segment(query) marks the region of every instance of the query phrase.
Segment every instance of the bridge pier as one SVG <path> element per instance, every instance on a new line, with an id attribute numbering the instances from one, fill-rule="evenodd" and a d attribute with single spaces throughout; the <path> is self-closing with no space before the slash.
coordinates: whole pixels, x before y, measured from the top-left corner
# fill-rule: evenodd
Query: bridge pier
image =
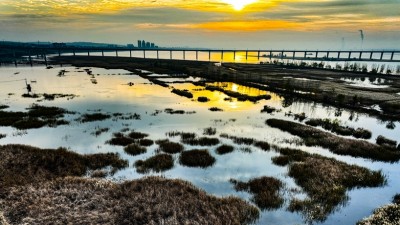
<path id="1" fill-rule="evenodd" d="M 270 56 L 269 54 L 270 61 L 271 63 L 272 59 L 272 51 L 270 51 Z"/>
<path id="2" fill-rule="evenodd" d="M 362 58 L 362 52 L 360 50 L 359 59 L 360 61 Z"/>
<path id="3" fill-rule="evenodd" d="M 371 60 L 373 56 L 373 52 L 371 52 L 370 55 L 370 60 Z"/>
<path id="4" fill-rule="evenodd" d="M 170 60 L 172 60 L 172 51 L 170 51 Z"/>
<path id="5" fill-rule="evenodd" d="M 246 62 L 248 59 L 248 51 L 246 49 Z"/>
<path id="6" fill-rule="evenodd" d="M 104 50 L 102 50 L 102 57 L 104 57 Z"/>
<path id="7" fill-rule="evenodd" d="M 351 56 L 352 52 L 350 50 L 349 52 L 348 59 L 351 59 Z"/>
<path id="8" fill-rule="evenodd" d="M 196 61 L 198 61 L 198 51 L 196 51 Z"/>
<path id="9" fill-rule="evenodd" d="M 33 66 L 32 57 L 31 56 L 31 52 L 30 51 L 28 52 L 29 56 L 29 60 L 31 67 Z"/>
<path id="10" fill-rule="evenodd" d="M 305 51 L 304 54 L 304 58 L 307 58 L 307 51 Z"/>
<path id="11" fill-rule="evenodd" d="M 116 57 L 118 57 L 118 50 L 116 50 Z"/>
<path id="12" fill-rule="evenodd" d="M 47 66 L 48 65 L 47 60 L 47 56 L 46 51 L 44 51 L 44 55 L 45 65 Z"/>
<path id="13" fill-rule="evenodd" d="M 260 51 L 258 51 L 258 53 L 257 58 L 259 62 L 260 59 Z"/>
<path id="14" fill-rule="evenodd" d="M 73 51 L 73 56 L 76 56 L 75 49 Z"/>
<path id="15" fill-rule="evenodd" d="M 157 55 L 157 59 L 159 59 L 159 50 L 156 51 Z"/>
<path id="16" fill-rule="evenodd" d="M 383 58 L 384 52 L 381 52 L 380 60 L 384 59 Z"/>
<path id="17" fill-rule="evenodd" d="M 132 50 L 128 51 L 130 52 L 130 58 L 132 58 Z"/>
<path id="18" fill-rule="evenodd" d="M 330 52 L 328 50 L 327 52 L 327 58 L 329 58 L 329 56 Z"/>
<path id="19" fill-rule="evenodd" d="M 223 61 L 224 51 L 222 49 L 221 54 L 221 61 Z"/>
<path id="20" fill-rule="evenodd" d="M 295 60 L 295 56 L 296 52 L 294 51 L 293 50 L 292 56 L 292 60 Z"/>
<path id="21" fill-rule="evenodd" d="M 235 62 L 236 59 L 236 51 L 233 51 L 233 58 Z"/>
<path id="22" fill-rule="evenodd" d="M 186 53 L 184 49 L 183 54 L 183 60 L 187 59 L 186 58 L 185 54 L 186 56 L 185 52 Z"/>
<path id="23" fill-rule="evenodd" d="M 340 56 L 341 52 L 339 50 L 338 54 L 337 59 L 340 59 Z"/>
<path id="24" fill-rule="evenodd" d="M 315 55 L 316 53 L 315 58 L 318 58 L 319 51 L 316 51 Z"/>
<path id="25" fill-rule="evenodd" d="M 209 57 L 208 58 L 210 62 L 211 60 L 211 51 L 207 52 L 209 53 Z"/>
<path id="26" fill-rule="evenodd" d="M 87 54 L 88 53 L 87 55 L 90 56 L 90 51 L 88 50 Z"/>
<path id="27" fill-rule="evenodd" d="M 284 55 L 284 51 L 282 51 L 281 54 L 281 60 L 283 60 Z"/>
<path id="28" fill-rule="evenodd" d="M 146 50 L 143 50 L 143 56 L 145 60 L 146 58 Z"/>
<path id="29" fill-rule="evenodd" d="M 394 52 L 392 52 L 391 55 L 391 61 L 393 61 L 394 56 Z"/>

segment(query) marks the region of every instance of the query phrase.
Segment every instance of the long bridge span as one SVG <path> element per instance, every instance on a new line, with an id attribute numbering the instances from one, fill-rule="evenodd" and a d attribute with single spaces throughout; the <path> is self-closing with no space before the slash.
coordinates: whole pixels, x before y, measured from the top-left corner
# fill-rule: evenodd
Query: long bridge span
<path id="1" fill-rule="evenodd" d="M 272 60 L 327 61 L 353 61 L 376 62 L 400 62 L 400 50 L 279 50 L 229 49 L 213 49 L 191 48 L 138 48 L 116 47 L 74 47 L 70 46 L 60 47 L 46 46 L 48 47 L 28 46 L 14 46 L 0 45 L 0 59 L 5 58 L 9 61 L 17 63 L 17 56 L 24 56 L 25 59 L 32 64 L 32 58 L 41 58 L 47 63 L 47 57 L 56 55 L 61 56 L 75 56 L 80 55 L 94 56 L 92 55 L 101 56 L 132 57 L 175 59 L 177 58 L 185 60 L 220 61 L 231 60 L 235 61 L 240 53 L 242 62 L 250 59 L 253 61 Z M 4 53 L 8 53 L 12 57 L 1 57 Z M 212 54 L 217 54 L 221 58 L 212 57 Z M 198 56 L 202 54 L 201 58 Z"/>

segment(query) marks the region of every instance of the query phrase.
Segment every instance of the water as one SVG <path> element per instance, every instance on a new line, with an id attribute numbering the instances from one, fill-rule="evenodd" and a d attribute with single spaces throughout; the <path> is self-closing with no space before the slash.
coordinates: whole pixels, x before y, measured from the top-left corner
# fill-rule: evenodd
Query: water
<path id="1" fill-rule="evenodd" d="M 202 103 L 172 94 L 171 89 L 155 85 L 125 70 L 109 70 L 98 68 L 91 68 L 94 77 L 87 75 L 82 68 L 66 67 L 47 70 L 42 67 L 0 67 L 0 104 L 9 105 L 11 111 L 22 111 L 34 103 L 47 106 L 56 106 L 79 113 L 65 116 L 72 124 L 55 128 L 44 128 L 21 131 L 8 127 L 0 127 L 0 133 L 7 134 L 6 138 L 0 139 L 0 144 L 19 143 L 45 148 L 65 147 L 80 153 L 116 152 L 129 161 L 130 167 L 115 174 L 115 179 L 133 179 L 143 177 L 132 166 L 136 160 L 145 159 L 155 154 L 156 145 L 149 147 L 147 153 L 135 157 L 125 154 L 122 147 L 107 145 L 106 141 L 112 138 L 112 133 L 127 128 L 150 134 L 149 138 L 154 140 L 167 138 L 166 133 L 172 131 L 196 132 L 201 137 L 204 128 L 213 127 L 217 129 L 217 136 L 222 133 L 243 137 L 250 137 L 260 140 L 265 140 L 273 144 L 286 145 L 284 141 L 295 137 L 279 130 L 268 127 L 264 121 L 269 118 L 294 119 L 284 115 L 289 112 L 298 113 L 305 112 L 309 118 L 330 118 L 340 120 L 342 124 L 354 127 L 362 127 L 372 131 L 373 137 L 369 141 L 374 142 L 378 134 L 399 141 L 400 126 L 399 122 L 393 122 L 394 129 L 386 129 L 387 121 L 381 121 L 375 118 L 345 110 L 340 110 L 334 107 L 326 107 L 316 103 L 291 102 L 276 94 L 228 82 L 217 82 L 212 85 L 253 96 L 267 94 L 273 97 L 269 100 L 263 100 L 256 103 L 223 100 L 229 97 L 220 92 L 204 90 L 204 87 L 196 86 L 191 83 L 170 83 L 174 88 L 191 90 L 195 99 L 200 96 L 208 97 L 211 101 Z M 278 153 L 262 151 L 251 146 L 252 154 L 240 151 L 220 156 L 215 153 L 215 147 L 209 147 L 210 153 L 218 160 L 212 168 L 202 169 L 183 167 L 176 162 L 173 169 L 160 174 L 168 178 L 178 178 L 186 180 L 212 194 L 219 196 L 235 195 L 250 200 L 250 194 L 235 191 L 228 180 L 232 178 L 245 181 L 258 176 L 272 176 L 281 179 L 286 185 L 287 189 L 297 187 L 293 180 L 286 175 L 288 168 L 275 166 L 270 159 Z M 302 146 L 303 150 L 320 154 L 353 164 L 359 165 L 375 170 L 382 170 L 388 179 L 388 185 L 381 188 L 368 188 L 356 189 L 349 192 L 350 201 L 327 219 L 323 224 L 353 224 L 360 219 L 370 214 L 373 209 L 390 202 L 393 195 L 397 193 L 400 183 L 399 164 L 382 163 L 348 156 L 338 156 L 326 150 L 314 147 L 310 148 Z M 263 212 L 258 224 L 303 224 L 301 215 L 285 211 L 289 200 L 289 193 L 285 193 L 286 203 L 281 209 Z M 96 111 L 107 113 L 137 113 L 141 115 L 141 120 L 121 120 L 111 119 L 98 122 L 82 123 L 76 120 L 84 113 L 92 113 Z M 32 84 L 34 93 L 60 93 L 77 95 L 74 99 L 60 98 L 51 101 L 36 102 L 40 99 L 22 98 L 21 96 L 25 91 L 25 79 Z M 171 115 L 164 112 L 154 114 L 157 110 L 161 111 L 167 108 L 189 112 L 195 111 L 195 114 Z M 272 114 L 259 113 L 265 104 L 281 110 Z M 196 81 L 200 78 L 191 77 L 187 79 L 179 78 L 160 78 L 164 81 Z M 108 128 L 111 130 L 96 137 L 92 133 L 98 128 Z M 219 138 L 224 143 L 241 148 L 230 140 Z M 221 112 L 210 112 L 209 107 L 217 107 L 225 110 Z M 66 70 L 65 76 L 56 76 L 61 69 Z M 197 147 L 185 146 L 187 150 Z M 133 86 L 126 85 L 133 81 Z M 177 137 L 170 140 L 178 141 Z"/>

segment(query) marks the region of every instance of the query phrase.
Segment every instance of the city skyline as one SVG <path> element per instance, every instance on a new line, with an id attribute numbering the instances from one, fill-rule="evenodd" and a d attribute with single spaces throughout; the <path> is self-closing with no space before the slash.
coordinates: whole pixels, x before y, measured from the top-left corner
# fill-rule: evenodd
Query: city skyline
<path id="1" fill-rule="evenodd" d="M 97 0 L 67 0 L 63 1 L 45 0 L 3 0 L 0 4 L 0 18 L 1 40 L 30 41 L 36 40 L 58 42 L 87 41 L 122 44 L 135 43 L 139 39 L 152 40 L 164 46 L 214 47 L 231 48 L 316 48 L 337 49 L 346 48 L 350 49 L 393 48 L 400 44 L 400 14 L 398 10 L 400 2 L 396 0 L 370 1 L 358 0 L 354 1 L 334 0 L 324 1 L 306 0 L 238 1 L 232 0 L 168 1 L 114 0 L 103 1 Z M 360 37 L 360 30 L 364 31 Z"/>

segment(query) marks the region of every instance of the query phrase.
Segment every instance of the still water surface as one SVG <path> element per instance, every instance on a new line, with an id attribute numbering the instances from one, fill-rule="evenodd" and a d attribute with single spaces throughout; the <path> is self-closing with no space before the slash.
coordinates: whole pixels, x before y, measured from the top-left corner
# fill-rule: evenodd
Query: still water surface
<path id="1" fill-rule="evenodd" d="M 257 103 L 223 100 L 229 97 L 220 92 L 212 92 L 191 83 L 175 83 L 169 85 L 179 89 L 189 89 L 193 94 L 195 99 L 200 96 L 207 96 L 211 102 L 202 103 L 173 94 L 170 89 L 155 85 L 147 80 L 123 70 L 109 70 L 98 68 L 91 68 L 94 78 L 81 71 L 85 68 L 68 67 L 48 69 L 41 67 L 1 67 L 0 72 L 0 103 L 11 107 L 5 110 L 23 111 L 32 104 L 61 107 L 78 113 L 73 115 L 66 115 L 66 119 L 72 121 L 70 125 L 21 131 L 8 127 L 0 127 L 0 133 L 7 134 L 6 138 L 0 139 L 0 144 L 19 143 L 45 148 L 65 147 L 80 153 L 117 152 L 130 161 L 130 167 L 115 174 L 113 179 L 133 179 L 143 177 L 132 166 L 136 160 L 145 159 L 155 154 L 158 145 L 150 146 L 146 154 L 133 157 L 124 153 L 123 148 L 106 144 L 114 132 L 118 132 L 125 128 L 150 134 L 149 138 L 155 140 L 167 138 L 166 133 L 172 131 L 196 132 L 201 137 L 204 128 L 212 127 L 217 129 L 216 138 L 222 133 L 236 136 L 253 138 L 284 146 L 290 145 L 284 140 L 296 140 L 295 136 L 264 125 L 267 118 L 295 119 L 284 115 L 290 112 L 297 113 L 304 112 L 310 118 L 327 118 L 338 119 L 342 124 L 354 127 L 362 127 L 372 131 L 373 137 L 369 141 L 374 142 L 377 135 L 383 135 L 388 138 L 400 141 L 400 123 L 394 122 L 394 129 L 386 129 L 388 121 L 384 122 L 372 117 L 315 103 L 291 102 L 276 94 L 228 82 L 220 82 L 213 85 L 252 96 L 269 94 L 273 97 L 269 100 L 262 100 Z M 244 192 L 236 192 L 228 180 L 232 178 L 245 181 L 255 177 L 272 176 L 281 179 L 288 189 L 297 187 L 293 180 L 287 176 L 287 168 L 274 165 L 270 159 L 278 153 L 265 152 L 251 146 L 251 154 L 238 150 L 246 146 L 238 146 L 230 140 L 219 138 L 223 143 L 234 145 L 237 150 L 230 154 L 220 156 L 215 153 L 215 147 L 209 147 L 210 152 L 217 160 L 215 165 L 208 169 L 187 168 L 180 165 L 176 161 L 173 169 L 160 174 L 168 178 L 180 178 L 191 182 L 209 193 L 219 196 L 235 195 L 250 200 L 250 195 Z M 337 156 L 322 148 L 300 146 L 301 150 L 317 153 L 343 161 L 376 170 L 382 170 L 388 179 L 388 185 L 381 188 L 365 188 L 349 191 L 350 201 L 331 216 L 322 224 L 352 224 L 371 213 L 373 209 L 390 202 L 393 195 L 399 191 L 400 183 L 399 164 L 384 163 L 346 156 Z M 291 196 L 297 195 L 285 190 L 286 203 L 281 209 L 263 212 L 257 224 L 304 224 L 301 215 L 288 212 L 286 208 Z M 77 121 L 81 114 L 94 112 L 112 113 L 136 113 L 141 115 L 141 120 L 119 120 L 115 119 L 86 123 Z M 37 102 L 38 99 L 24 98 L 20 96 L 26 92 L 24 79 L 31 83 L 35 93 L 52 93 L 75 94 L 75 98 L 61 98 L 50 101 Z M 282 110 L 273 114 L 259 113 L 265 104 Z M 161 111 L 167 108 L 195 113 L 180 115 L 171 115 Z M 187 79 L 170 78 L 161 78 L 165 81 L 192 81 L 201 79 L 192 77 Z M 109 128 L 109 131 L 98 136 L 92 134 L 97 128 Z M 217 107 L 225 110 L 221 112 L 210 112 L 209 107 Z M 56 76 L 61 69 L 66 70 L 65 76 Z M 191 146 L 184 146 L 188 149 L 200 148 Z M 128 82 L 136 84 L 129 87 Z M 179 141 L 177 137 L 170 140 Z"/>

